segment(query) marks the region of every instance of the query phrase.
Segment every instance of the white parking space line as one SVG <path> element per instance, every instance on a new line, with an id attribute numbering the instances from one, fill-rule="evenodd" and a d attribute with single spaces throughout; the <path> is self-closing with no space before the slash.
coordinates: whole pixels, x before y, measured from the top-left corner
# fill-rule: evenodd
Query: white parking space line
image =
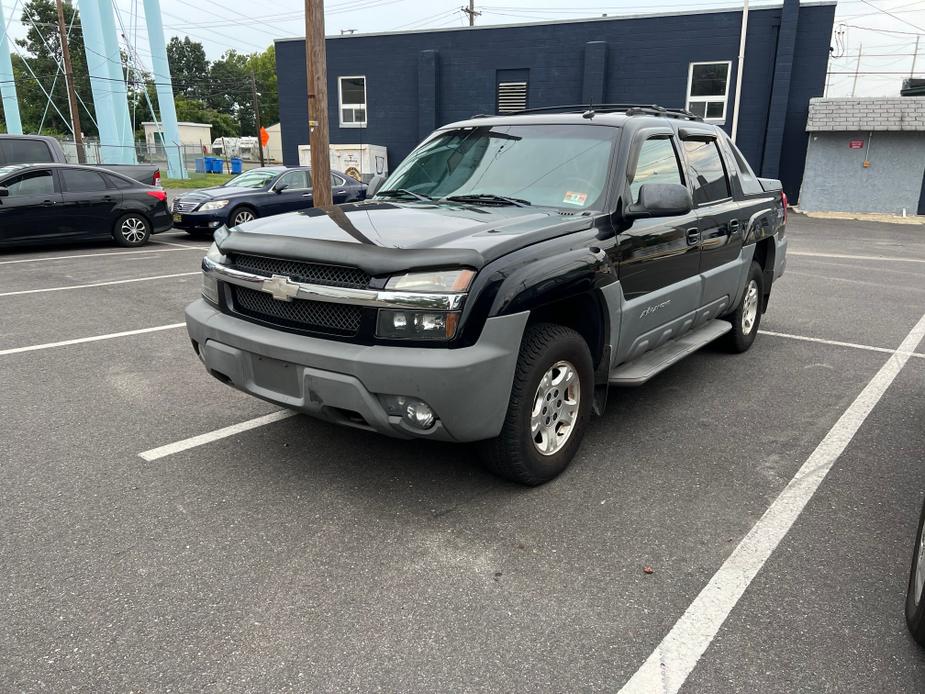
<path id="1" fill-rule="evenodd" d="M 68 340 L 0 350 L 0 356 L 42 350 L 52 348 L 98 341 L 143 334 L 160 331 L 174 329 L 185 326 L 185 323 L 176 323 L 146 328 L 75 339 Z"/>
<path id="2" fill-rule="evenodd" d="M 33 258 L 0 261 L 0 265 L 5 265 L 51 261 L 113 256 L 147 254 L 156 254 L 188 250 L 194 250 L 205 251 L 205 247 L 183 246 L 177 248 L 153 249 L 149 250 L 129 251 L 117 251 L 94 253 L 75 254 L 71 255 Z"/>
<path id="3" fill-rule="evenodd" d="M 185 249 L 190 249 L 203 250 L 208 248 L 208 245 L 200 246 L 194 246 L 173 242 L 164 241 L 160 240 L 154 241 L 153 240 L 149 242 L 154 245 L 162 245 L 173 246 Z"/>
<path id="4" fill-rule="evenodd" d="M 790 256 L 817 257 L 845 259 L 876 261 L 902 262 L 925 263 L 925 259 L 911 258 L 905 258 L 893 256 L 876 256 L 860 255 L 838 254 L 814 252 L 800 252 L 788 250 L 787 255 Z"/>
<path id="5" fill-rule="evenodd" d="M 190 272 L 127 279 L 79 285 L 75 285 L 27 290 L 22 290 L 10 292 L 0 293 L 0 297 L 14 296 L 21 295 L 89 288 L 115 285 L 147 281 L 182 277 L 195 275 L 199 275 L 200 271 Z"/>
<path id="6" fill-rule="evenodd" d="M 759 330 L 759 334 L 782 338 L 811 342 L 835 346 L 864 350 L 891 354 L 900 353 L 900 351 L 892 349 L 862 344 L 831 340 L 820 338 L 762 330 Z M 925 359 L 925 354 L 917 352 L 906 352 L 905 354 L 912 357 Z"/>
<path id="7" fill-rule="evenodd" d="M 790 529 L 842 453 L 925 336 L 925 314 L 900 345 L 841 416 L 770 507 L 735 549 L 641 667 L 621 689 L 619 694 L 675 694 L 680 689 L 751 582 Z"/>
<path id="8" fill-rule="evenodd" d="M 297 415 L 298 411 L 282 410 L 203 434 L 139 453 L 140 457 L 150 462 L 193 448 L 225 438 Z"/>

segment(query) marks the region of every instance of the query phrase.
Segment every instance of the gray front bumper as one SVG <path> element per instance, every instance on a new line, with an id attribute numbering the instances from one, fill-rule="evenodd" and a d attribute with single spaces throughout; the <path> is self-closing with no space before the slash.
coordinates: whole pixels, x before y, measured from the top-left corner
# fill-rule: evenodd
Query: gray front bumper
<path id="1" fill-rule="evenodd" d="M 258 325 L 221 313 L 200 298 L 185 309 L 188 332 L 208 370 L 239 389 L 263 399 L 331 421 L 404 438 L 415 436 L 463 442 L 492 438 L 499 433 L 506 414 L 520 343 L 529 312 L 488 319 L 477 344 L 461 349 L 421 348 L 359 345 L 292 334 Z M 376 394 L 415 396 L 430 404 L 440 421 L 431 429 L 423 432 L 409 427 L 398 417 L 387 415 Z"/>

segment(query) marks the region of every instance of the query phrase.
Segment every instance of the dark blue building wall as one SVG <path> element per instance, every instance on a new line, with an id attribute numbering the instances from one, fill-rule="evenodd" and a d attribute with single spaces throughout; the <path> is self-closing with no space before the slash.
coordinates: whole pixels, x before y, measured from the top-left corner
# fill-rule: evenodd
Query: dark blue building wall
<path id="1" fill-rule="evenodd" d="M 722 11 L 693 14 L 390 34 L 332 37 L 327 40 L 330 135 L 331 143 L 366 143 L 387 146 L 391 170 L 435 127 L 480 113 L 495 114 L 498 72 L 529 70 L 528 105 L 533 107 L 594 101 L 654 103 L 672 107 L 684 107 L 690 62 L 733 61 L 725 125 L 731 131 L 741 12 Z M 835 5 L 797 5 L 795 0 L 787 0 L 789 8 L 752 9 L 749 19 L 738 144 L 756 171 L 782 179 L 793 201 L 801 183 L 806 141 L 804 129 L 809 97 L 822 95 Z M 299 145 L 308 141 L 304 40 L 283 40 L 276 43 L 284 163 L 296 164 Z M 337 76 L 366 75 L 368 122 L 367 128 L 339 128 Z M 782 14 L 789 33 L 781 33 Z"/>

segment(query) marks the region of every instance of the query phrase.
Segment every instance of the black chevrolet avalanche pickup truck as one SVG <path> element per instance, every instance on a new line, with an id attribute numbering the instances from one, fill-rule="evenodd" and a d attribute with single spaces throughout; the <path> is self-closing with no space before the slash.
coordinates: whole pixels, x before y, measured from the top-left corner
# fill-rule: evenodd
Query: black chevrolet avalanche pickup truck
<path id="1" fill-rule="evenodd" d="M 219 231 L 203 263 L 202 297 L 185 310 L 194 349 L 213 377 L 257 397 L 341 424 L 396 436 L 478 443 L 486 464 L 500 475 L 530 486 L 559 475 L 576 454 L 592 413 L 603 413 L 609 386 L 637 386 L 709 342 L 722 338 L 732 352 L 745 352 L 754 341 L 775 280 L 784 272 L 786 203 L 779 181 L 758 178 L 723 130 L 688 113 L 651 106 L 613 105 L 539 110 L 500 117 L 479 117 L 440 128 L 412 152 L 369 200 L 262 219 Z"/>

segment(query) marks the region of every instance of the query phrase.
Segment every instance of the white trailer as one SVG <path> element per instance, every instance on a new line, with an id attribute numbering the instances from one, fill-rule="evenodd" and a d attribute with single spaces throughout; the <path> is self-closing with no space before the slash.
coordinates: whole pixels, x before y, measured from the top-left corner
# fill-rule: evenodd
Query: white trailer
<path id="1" fill-rule="evenodd" d="M 364 144 L 330 144 L 330 165 L 332 169 L 340 171 L 360 181 L 367 182 L 376 174 L 388 176 L 387 148 L 383 146 Z M 311 166 L 311 150 L 310 145 L 299 145 L 299 164 L 303 166 Z"/>

